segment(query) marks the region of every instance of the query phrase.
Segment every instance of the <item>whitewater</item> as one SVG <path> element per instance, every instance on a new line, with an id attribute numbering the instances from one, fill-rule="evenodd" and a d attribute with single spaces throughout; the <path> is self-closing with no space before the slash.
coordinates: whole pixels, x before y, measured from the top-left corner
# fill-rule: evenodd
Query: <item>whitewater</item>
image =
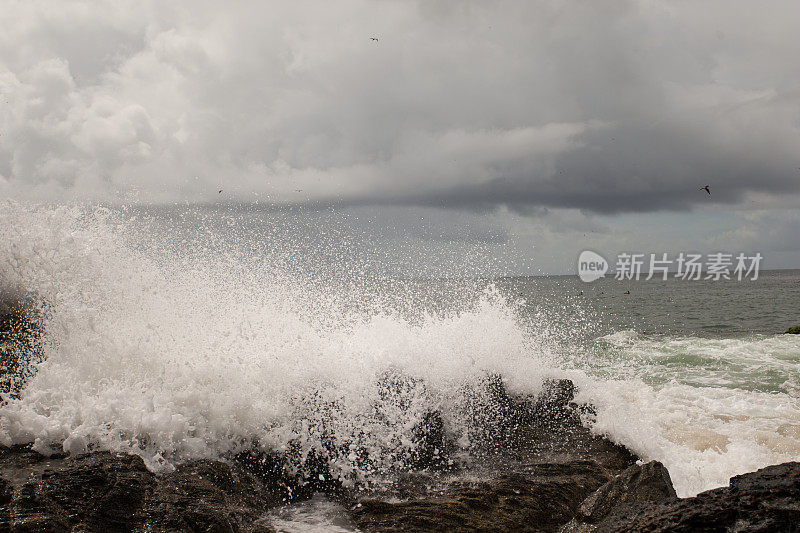
<path id="1" fill-rule="evenodd" d="M 32 369 L 20 396 L 5 394 L 0 409 L 0 445 L 29 444 L 42 453 L 108 450 L 139 454 L 151 470 L 164 473 L 187 459 L 224 457 L 253 447 L 323 457 L 332 473 L 350 486 L 368 485 L 411 466 L 414 430 L 429 412 L 440 412 L 447 432 L 465 458 L 470 453 L 469 408 L 486 375 L 500 375 L 511 394 L 537 395 L 544 378 L 568 377 L 578 385 L 578 401 L 591 403 L 597 409 L 584 423 L 647 460 L 660 460 L 667 466 L 680 497 L 725 484 L 730 476 L 800 457 L 800 337 L 753 333 L 709 336 L 690 331 L 653 333 L 607 321 L 581 303 L 572 280 L 564 287 L 528 279 L 492 280 L 454 276 L 454 280 L 374 279 L 353 268 L 334 245 L 306 249 L 281 228 L 286 219 L 267 213 L 212 212 L 198 217 L 196 211 L 174 206 L 163 216 L 116 208 L 48 206 L 0 203 L 0 295 L 3 301 L 23 301 L 41 326 L 41 360 L 31 361 Z M 402 391 L 402 402 L 388 401 L 383 393 L 387 382 Z"/>

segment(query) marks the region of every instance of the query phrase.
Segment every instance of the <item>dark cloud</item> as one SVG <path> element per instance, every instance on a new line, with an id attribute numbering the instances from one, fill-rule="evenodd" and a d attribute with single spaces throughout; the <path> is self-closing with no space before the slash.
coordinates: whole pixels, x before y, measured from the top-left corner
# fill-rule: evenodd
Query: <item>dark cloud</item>
<path id="1" fill-rule="evenodd" d="M 604 214 L 693 209 L 710 205 L 735 206 L 755 192 L 775 201 L 800 192 L 800 133 L 799 6 L 776 0 L 753 6 L 719 0 L 699 3 L 621 0 L 564 3 L 556 0 L 472 2 L 353 2 L 280 4 L 196 2 L 184 5 L 99 3 L 91 11 L 79 2 L 10 4 L 0 24 L 0 195 L 41 200 L 69 199 L 152 202 L 253 202 L 318 209 L 329 205 L 412 205 L 486 212 L 503 206 L 530 217 L 563 207 Z M 489 233 L 479 238 L 503 240 L 502 233 Z M 698 189 L 711 184 L 711 199 Z"/>

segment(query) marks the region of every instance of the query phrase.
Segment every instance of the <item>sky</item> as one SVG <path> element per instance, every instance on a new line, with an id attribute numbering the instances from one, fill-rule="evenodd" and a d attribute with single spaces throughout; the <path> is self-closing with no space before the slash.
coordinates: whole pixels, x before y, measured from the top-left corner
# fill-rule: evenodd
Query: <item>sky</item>
<path id="1" fill-rule="evenodd" d="M 371 245 L 390 250 L 398 240 L 420 250 L 447 249 L 452 262 L 479 249 L 502 274 L 573 273 L 579 251 L 590 248 L 611 257 L 620 252 L 761 252 L 765 268 L 800 268 L 800 37 L 800 4 L 792 0 L 759 2 L 728 0 L 459 1 L 215 2 L 52 2 L 0 0 L 0 197 L 32 203 L 197 204 L 236 209 L 288 210 L 311 221 L 335 208 L 354 236 L 368 235 Z"/>

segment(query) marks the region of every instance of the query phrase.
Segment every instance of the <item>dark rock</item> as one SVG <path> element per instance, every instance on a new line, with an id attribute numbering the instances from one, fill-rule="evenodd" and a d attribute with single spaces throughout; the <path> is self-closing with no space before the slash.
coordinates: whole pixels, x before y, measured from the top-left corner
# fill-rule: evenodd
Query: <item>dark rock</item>
<path id="1" fill-rule="evenodd" d="M 425 412 L 412 430 L 412 441 L 414 445 L 408 457 L 399 458 L 412 469 L 439 468 L 447 466 L 447 454 L 455 446 L 447 437 L 441 415 L 438 411 L 430 410 Z M 389 424 L 397 423 L 397 412 L 405 413 L 409 411 L 413 405 L 423 403 L 427 392 L 424 382 L 421 380 L 395 370 L 390 370 L 380 375 L 377 382 L 379 398 L 373 408 L 377 418 Z M 400 423 L 406 422 L 401 416 Z"/>
<path id="2" fill-rule="evenodd" d="M 379 399 L 380 403 L 388 405 L 405 410 L 410 408 L 414 400 L 425 393 L 426 389 L 423 381 L 414 377 L 396 370 L 392 369 L 381 374 L 378 378 L 377 382 Z M 382 410 L 380 406 L 376 406 L 377 410 Z"/>
<path id="3" fill-rule="evenodd" d="M 446 438 L 443 420 L 438 411 L 429 411 L 424 414 L 420 423 L 416 425 L 413 431 L 413 439 L 415 443 L 411 465 L 416 469 L 420 469 L 443 466 L 448 455 L 448 451 L 452 449 L 452 445 Z"/>
<path id="4" fill-rule="evenodd" d="M 234 456 L 232 462 L 258 478 L 268 487 L 270 492 L 285 503 L 306 499 L 318 492 L 339 493 L 342 489 L 341 481 L 330 473 L 327 461 L 312 449 L 303 459 L 297 442 L 291 442 L 287 453 L 279 454 L 255 446 Z"/>
<path id="5" fill-rule="evenodd" d="M 582 411 L 573 401 L 576 390 L 573 381 L 566 379 L 544 381 L 542 391 L 533 402 L 528 414 L 530 423 L 544 427 L 553 427 L 568 424 L 573 425 L 580 424 L 580 415 Z"/>
<path id="6" fill-rule="evenodd" d="M 0 531 L 130 531 L 137 530 L 160 531 L 267 531 L 271 529 L 258 521 L 269 508 L 280 503 L 282 495 L 271 492 L 269 487 L 242 469 L 224 462 L 198 461 L 183 465 L 169 475 L 157 476 L 148 471 L 140 457 L 99 452 L 75 458 L 60 456 L 46 458 L 21 447 L 0 449 Z"/>
<path id="7" fill-rule="evenodd" d="M 505 443 L 473 458 L 468 470 L 446 476 L 430 467 L 449 452 L 444 424 L 438 412 L 428 411 L 413 431 L 417 444 L 411 464 L 420 469 L 398 473 L 384 492 L 347 491 L 329 475 L 326 453 L 337 452 L 332 446 L 301 456 L 291 447 L 280 455 L 253 444 L 249 450 L 226 461 L 197 461 L 185 463 L 169 474 L 153 475 L 138 456 L 97 452 L 79 457 L 59 455 L 44 457 L 25 447 L 0 448 L 0 531 L 271 531 L 266 515 L 271 508 L 322 491 L 346 504 L 356 525 L 364 531 L 552 531 L 578 533 L 614 531 L 800 531 L 800 463 L 786 463 L 732 478 L 729 486 L 684 499 L 676 499 L 667 472 L 659 462 L 635 466 L 636 456 L 581 426 L 571 381 L 551 382 L 537 399 L 509 397 L 500 379 L 489 378 L 465 397 L 474 402 L 471 423 L 488 441 Z M 388 379 L 383 407 L 417 401 L 424 392 L 420 383 L 400 377 Z M 481 405 L 493 409 L 483 417 L 478 411 Z M 324 419 L 320 419 L 320 434 L 325 435 Z"/>
<path id="8" fill-rule="evenodd" d="M 462 391 L 465 399 L 464 411 L 468 414 L 470 427 L 470 439 L 474 446 L 473 453 L 494 449 L 506 446 L 513 437 L 520 422 L 520 411 L 508 395 L 501 377 L 496 374 L 489 374 L 474 387 L 466 388 Z"/>
<path id="9" fill-rule="evenodd" d="M 758 471 L 731 478 L 729 486 L 701 493 L 694 497 L 670 501 L 658 504 L 640 503 L 626 509 L 624 513 L 612 513 L 598 524 L 597 532 L 638 531 L 663 532 L 727 531 L 732 532 L 800 532 L 800 463 L 791 462 L 765 468 Z"/>
<path id="10" fill-rule="evenodd" d="M 256 523 L 267 509 L 280 503 L 284 494 L 267 491 L 265 486 L 246 473 L 228 464 L 217 461 L 197 461 L 180 466 L 174 473 L 157 478 L 154 487 L 144 500 L 140 510 L 134 516 L 140 519 L 145 528 L 172 531 L 246 531 L 265 530 L 265 526 Z"/>
<path id="11" fill-rule="evenodd" d="M 642 465 L 632 465 L 592 494 L 581 504 L 578 514 L 579 519 L 589 523 L 597 522 L 609 514 L 614 508 L 624 505 L 637 502 L 660 502 L 677 497 L 668 472 L 664 466 L 658 461 L 653 461 Z"/>
<path id="12" fill-rule="evenodd" d="M 553 531 L 574 516 L 578 506 L 585 496 L 605 482 L 609 475 L 598 465 L 590 460 L 560 464 L 542 464 L 529 467 L 520 472 L 502 474 L 483 482 L 455 481 L 439 494 L 397 502 L 363 499 L 353 513 L 353 518 L 357 526 L 366 531 Z"/>
<path id="13" fill-rule="evenodd" d="M 785 334 L 800 334 L 800 326 L 789 327 L 785 332 Z"/>
<path id="14" fill-rule="evenodd" d="M 472 437 L 488 448 L 473 456 L 468 478 L 483 481 L 467 481 L 462 477 L 443 479 L 404 479 L 401 492 L 356 497 L 352 510 L 354 523 L 364 531 L 556 531 L 577 514 L 579 505 L 589 495 L 638 460 L 628 450 L 590 432 L 581 424 L 574 405 L 574 387 L 569 380 L 547 382 L 539 398 L 531 399 L 509 397 L 500 379 L 490 375 L 478 388 L 465 392 L 471 402 L 473 431 Z"/>
<path id="15" fill-rule="evenodd" d="M 527 397 L 517 398 L 509 396 L 501 377 L 495 374 L 490 374 L 471 390 L 465 391 L 467 400 L 466 411 L 469 415 L 471 427 L 470 438 L 477 448 L 473 453 L 485 450 L 495 452 L 499 449 L 517 447 L 520 436 L 532 427 L 544 428 L 557 430 L 581 425 L 580 416 L 586 409 L 573 403 L 575 392 L 575 387 L 572 381 L 567 379 L 555 380 L 545 380 L 540 394 L 534 398 Z"/>

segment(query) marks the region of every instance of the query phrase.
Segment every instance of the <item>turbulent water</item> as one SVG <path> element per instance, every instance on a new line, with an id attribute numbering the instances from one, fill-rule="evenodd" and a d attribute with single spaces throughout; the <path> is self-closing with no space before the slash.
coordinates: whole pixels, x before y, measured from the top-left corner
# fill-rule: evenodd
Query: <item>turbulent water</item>
<path id="1" fill-rule="evenodd" d="M 413 432 L 427 412 L 441 411 L 446 431 L 464 455 L 472 446 L 469 421 L 486 374 L 500 374 L 512 393 L 536 394 L 544 377 L 570 377 L 579 387 L 579 398 L 597 406 L 593 429 L 668 467 L 680 497 L 725 484 L 730 476 L 774 463 L 800 459 L 800 337 L 778 334 L 799 321 L 800 273 L 763 271 L 758 281 L 726 282 L 659 281 L 624 283 L 608 279 L 584 285 L 575 277 L 479 279 L 454 272 L 451 279 L 386 278 L 367 259 L 403 264 L 398 248 L 370 254 L 370 242 L 345 242 L 331 214 L 325 223 L 298 224 L 290 213 L 190 208 L 118 210 L 31 206 L 7 203 L 0 205 L 0 290 L 5 301 L 27 298 L 43 322 L 43 359 L 18 399 L 7 396 L 0 410 L 0 444 L 32 443 L 43 454 L 61 449 L 75 454 L 103 448 L 139 453 L 153 471 L 168 470 L 184 459 L 221 456 L 253 446 L 324 458 L 333 473 L 348 485 L 369 484 L 408 466 L 415 444 Z M 401 401 L 385 396 L 387 382 L 401 392 Z"/>

